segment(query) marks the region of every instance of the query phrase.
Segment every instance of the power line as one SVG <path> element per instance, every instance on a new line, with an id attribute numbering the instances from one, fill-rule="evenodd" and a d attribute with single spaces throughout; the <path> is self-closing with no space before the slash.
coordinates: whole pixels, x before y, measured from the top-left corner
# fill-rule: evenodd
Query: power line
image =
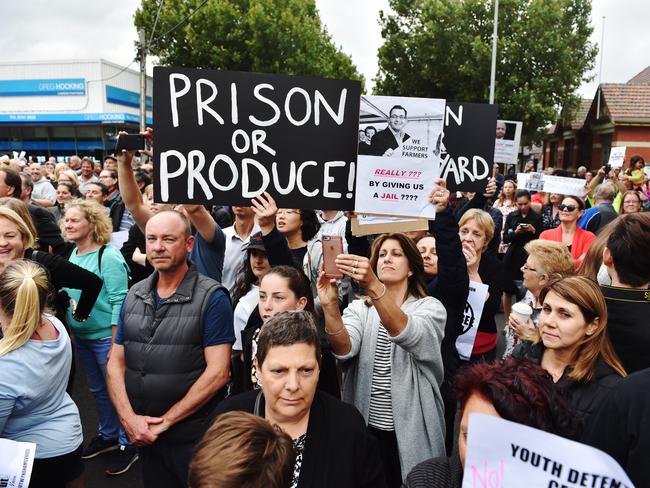
<path id="1" fill-rule="evenodd" d="M 155 31 L 158 21 L 159 17 L 164 1 L 165 0 L 160 0 L 159 6 L 156 15 L 150 37 L 149 42 L 147 46 L 151 44 Z"/>
<path id="2" fill-rule="evenodd" d="M 210 1 L 208 0 L 204 0 L 196 9 L 191 12 L 184 18 L 179 22 L 171 28 L 155 38 L 157 40 L 164 37 L 175 30 L 176 29 L 184 23 L 192 16 L 196 13 L 202 8 Z M 151 45 L 151 40 L 150 43 Z"/>

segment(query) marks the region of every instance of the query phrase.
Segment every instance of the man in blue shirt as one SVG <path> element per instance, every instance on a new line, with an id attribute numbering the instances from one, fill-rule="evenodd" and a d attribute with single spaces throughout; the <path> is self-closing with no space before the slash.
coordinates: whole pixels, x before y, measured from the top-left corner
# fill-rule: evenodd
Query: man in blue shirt
<path id="1" fill-rule="evenodd" d="M 187 260 L 187 254 L 192 250 L 195 240 L 191 233 L 190 222 L 182 213 L 168 210 L 157 213 L 147 221 L 145 233 L 147 258 L 156 271 L 149 277 L 132 287 L 123 305 L 114 344 L 111 351 L 107 368 L 109 391 L 114 405 L 132 443 L 140 447 L 144 487 L 184 487 L 187 483 L 187 473 L 195 443 L 202 437 L 216 403 L 224 397 L 229 375 L 231 347 L 235 339 L 233 329 L 233 315 L 227 290 L 216 281 L 200 274 L 195 266 Z"/>

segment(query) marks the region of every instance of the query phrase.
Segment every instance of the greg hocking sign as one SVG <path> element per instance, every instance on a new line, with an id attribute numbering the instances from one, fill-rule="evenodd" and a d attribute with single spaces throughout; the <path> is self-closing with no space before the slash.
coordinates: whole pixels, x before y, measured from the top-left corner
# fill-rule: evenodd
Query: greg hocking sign
<path id="1" fill-rule="evenodd" d="M 349 210 L 354 209 L 354 192 L 360 88 L 360 82 L 279 75 L 163 67 L 155 67 L 154 72 L 154 108 L 156 184 L 155 197 L 156 202 L 249 205 L 251 199 L 267 190 L 276 200 L 278 207 L 291 208 Z"/>

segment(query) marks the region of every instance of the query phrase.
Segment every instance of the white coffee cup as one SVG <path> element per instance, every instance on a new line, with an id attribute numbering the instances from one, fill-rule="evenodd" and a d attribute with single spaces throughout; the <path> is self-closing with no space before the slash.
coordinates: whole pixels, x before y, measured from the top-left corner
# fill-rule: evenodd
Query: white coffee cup
<path id="1" fill-rule="evenodd" d="M 533 312 L 532 308 L 528 305 L 522 302 L 518 302 L 512 305 L 511 313 L 517 320 L 523 324 L 527 323 Z"/>

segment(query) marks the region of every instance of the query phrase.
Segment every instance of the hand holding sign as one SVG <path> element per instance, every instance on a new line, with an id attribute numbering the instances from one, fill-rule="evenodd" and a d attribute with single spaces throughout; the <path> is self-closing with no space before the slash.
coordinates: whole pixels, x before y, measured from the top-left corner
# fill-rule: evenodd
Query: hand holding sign
<path id="1" fill-rule="evenodd" d="M 450 193 L 446 186 L 446 180 L 442 179 L 436 179 L 434 188 L 432 190 L 429 196 L 429 200 L 436 208 L 436 213 L 443 212 L 447 207 L 449 199 Z"/>
<path id="2" fill-rule="evenodd" d="M 251 200 L 251 205 L 254 212 L 257 223 L 263 235 L 267 235 L 274 229 L 276 221 L 276 214 L 279 212 L 275 201 L 268 192 L 264 192 L 264 194 L 258 196 Z"/>
<path id="3" fill-rule="evenodd" d="M 484 197 L 489 198 L 493 197 L 496 193 L 497 188 L 496 179 L 493 177 L 488 180 L 488 183 L 485 190 L 483 194 Z"/>

